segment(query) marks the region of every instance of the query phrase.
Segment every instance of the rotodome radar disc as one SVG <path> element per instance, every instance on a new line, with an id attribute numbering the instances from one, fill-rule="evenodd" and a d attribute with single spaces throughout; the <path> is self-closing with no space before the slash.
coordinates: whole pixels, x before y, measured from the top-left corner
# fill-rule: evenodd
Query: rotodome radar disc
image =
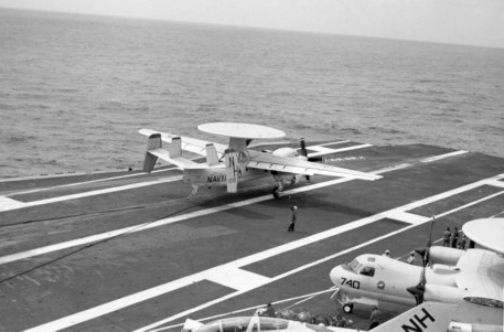
<path id="1" fill-rule="evenodd" d="M 463 233 L 472 240 L 482 246 L 500 253 L 504 255 L 504 218 L 484 218 L 470 221 L 464 224 L 462 228 Z"/>
<path id="2" fill-rule="evenodd" d="M 215 122 L 213 123 L 208 123 L 199 125 L 198 129 L 202 131 L 210 134 L 231 137 L 249 139 L 274 139 L 283 137 L 286 135 L 283 131 L 273 128 L 265 126 L 260 125 L 243 123 L 223 122 Z"/>

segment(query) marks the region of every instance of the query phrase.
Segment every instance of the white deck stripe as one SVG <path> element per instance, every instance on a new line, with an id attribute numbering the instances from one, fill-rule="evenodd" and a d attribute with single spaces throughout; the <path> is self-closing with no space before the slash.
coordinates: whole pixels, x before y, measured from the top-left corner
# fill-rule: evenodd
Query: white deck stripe
<path id="1" fill-rule="evenodd" d="M 373 146 L 370 144 L 363 144 L 359 145 L 356 145 L 342 148 L 338 149 L 330 149 L 333 150 L 329 153 L 336 153 L 348 151 L 370 147 Z M 329 154 L 327 153 L 329 152 L 316 152 L 318 153 L 313 153 L 309 154 L 309 158 L 314 157 L 325 155 Z"/>
<path id="2" fill-rule="evenodd" d="M 318 152 L 327 153 L 327 154 L 336 151 L 335 149 L 325 147 L 321 146 L 312 146 L 308 149 L 310 150 Z"/>
<path id="3" fill-rule="evenodd" d="M 412 164 L 408 163 L 405 163 L 401 164 L 395 165 L 388 167 L 372 172 L 375 174 L 380 174 L 393 171 L 407 168 L 413 166 Z"/>
<path id="4" fill-rule="evenodd" d="M 247 291 L 261 286 L 270 282 L 270 278 L 248 271 L 231 266 L 227 266 L 220 269 L 214 273 L 206 277 L 207 280 L 220 284 L 227 287 L 235 289 L 241 291 Z"/>
<path id="5" fill-rule="evenodd" d="M 504 183 L 503 181 L 495 180 L 494 181 L 490 181 L 486 184 L 493 186 L 500 187 L 504 187 Z"/>
<path id="6" fill-rule="evenodd" d="M 5 196 L 0 196 L 0 211 L 12 209 L 15 209 L 23 206 L 25 204 L 21 202 L 7 197 Z"/>
<path id="7" fill-rule="evenodd" d="M 431 219 L 420 215 L 413 214 L 405 211 L 395 211 L 395 212 L 388 214 L 388 218 L 392 219 L 411 224 L 421 224 L 426 222 L 430 220 Z"/>
<path id="8" fill-rule="evenodd" d="M 425 158 L 420 161 L 423 163 L 427 163 L 441 160 L 447 158 L 464 154 L 468 152 L 469 151 L 463 150 L 460 150 L 456 151 L 440 155 L 431 157 Z"/>
<path id="9" fill-rule="evenodd" d="M 440 194 L 368 217 L 360 219 L 332 229 L 273 248 L 188 276 L 103 304 L 27 330 L 31 332 L 36 331 L 55 331 L 70 327 L 78 324 L 124 308 L 129 306 L 164 294 L 179 288 L 204 279 L 210 279 L 217 274 L 223 274 L 222 270 L 235 269 L 278 255 L 282 253 L 308 245 L 322 240 L 369 224 L 394 214 L 398 211 L 406 211 L 423 205 L 479 186 L 489 181 L 504 175 L 501 175 L 480 181 Z M 418 225 L 418 223 L 382 236 L 336 254 L 298 268 L 270 279 L 265 277 L 262 281 L 266 283 L 277 280 L 291 274 L 295 273 L 326 260 L 330 259 L 390 236 L 394 235 Z M 249 290 L 238 290 L 238 291 L 170 317 L 140 330 L 141 331 L 181 317 L 195 311 L 243 293 Z M 459 209 L 454 209 L 452 213 Z"/>
<path id="10" fill-rule="evenodd" d="M 110 193 L 144 187 L 168 182 L 172 182 L 181 180 L 182 176 L 178 175 L 176 176 L 172 176 L 155 180 L 114 187 L 96 190 L 75 194 L 67 195 L 45 199 L 36 201 L 28 202 L 21 202 L 16 206 L 4 207 L 0 206 L 0 212 L 29 207 L 43 205 L 58 202 L 76 199 Z"/>
<path id="11" fill-rule="evenodd" d="M 129 174 L 116 176 L 85 181 L 81 182 L 77 182 L 45 187 L 25 191 L 15 192 L 9 193 L 10 196 L 15 195 L 19 195 L 51 190 L 56 189 L 70 187 L 89 184 L 93 183 L 104 182 L 123 179 L 127 178 L 136 177 L 149 174 L 144 172 L 138 172 L 140 173 Z M 168 168 L 170 169 L 165 169 L 153 171 L 151 173 L 157 173 L 161 172 L 172 171 L 176 168 Z"/>

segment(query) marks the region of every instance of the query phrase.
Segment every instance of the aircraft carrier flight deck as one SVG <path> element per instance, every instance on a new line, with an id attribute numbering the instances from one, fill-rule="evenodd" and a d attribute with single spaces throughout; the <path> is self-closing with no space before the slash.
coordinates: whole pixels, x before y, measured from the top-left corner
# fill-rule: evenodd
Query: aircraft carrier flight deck
<path id="1" fill-rule="evenodd" d="M 382 180 L 364 181 L 315 176 L 286 187 L 278 200 L 272 196 L 272 182 L 264 181 L 242 186 L 239 193 L 227 193 L 221 189 L 204 189 L 188 199 L 192 187 L 182 181 L 182 172 L 167 166 L 148 174 L 139 170 L 82 174 L 67 174 L 20 179 L 0 180 L 0 331 L 179 331 L 186 318 L 201 319 L 234 313 L 250 314 L 271 300 L 277 310 L 290 307 L 302 307 L 314 313 L 335 313 L 339 308 L 331 299 L 329 272 L 334 266 L 351 260 L 360 253 L 380 253 L 389 248 L 393 257 L 405 257 L 413 248 L 427 245 L 430 223 L 434 216 L 433 239 L 439 238 L 446 227 L 459 226 L 473 219 L 502 215 L 504 207 L 504 159 L 473 152 L 426 145 L 382 146 L 337 140 L 319 143 L 332 150 L 324 159 L 329 164 L 381 175 Z M 295 232 L 287 232 L 293 203 L 299 207 Z M 356 319 L 355 327 L 367 329 L 368 321 Z M 318 295 L 310 300 L 299 296 L 312 293 Z"/>

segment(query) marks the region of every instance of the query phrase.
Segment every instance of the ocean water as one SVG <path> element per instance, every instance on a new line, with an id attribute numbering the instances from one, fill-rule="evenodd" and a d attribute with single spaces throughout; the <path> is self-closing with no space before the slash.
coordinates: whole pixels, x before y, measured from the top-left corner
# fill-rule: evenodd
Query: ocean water
<path id="1" fill-rule="evenodd" d="M 349 139 L 378 145 L 423 143 L 468 150 L 504 157 L 504 49 L 485 48 L 318 34 L 78 15 L 46 13 L 0 9 L 0 178 L 69 172 L 135 168 L 141 168 L 147 138 L 137 134 L 137 130 L 144 127 L 221 141 L 197 131 L 197 124 L 212 121 L 236 121 L 263 124 L 284 130 L 290 140 L 304 137 L 309 141 L 325 139 Z"/>

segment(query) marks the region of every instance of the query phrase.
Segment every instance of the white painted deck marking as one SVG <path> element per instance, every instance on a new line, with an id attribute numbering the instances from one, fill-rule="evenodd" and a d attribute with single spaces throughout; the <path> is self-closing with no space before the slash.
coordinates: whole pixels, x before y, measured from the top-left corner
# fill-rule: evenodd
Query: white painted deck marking
<path id="1" fill-rule="evenodd" d="M 176 176 L 172 176 L 150 181 L 131 184 L 108 188 L 73 194 L 56 197 L 35 201 L 27 202 L 23 202 L 22 205 L 8 207 L 4 207 L 0 206 L 0 212 L 23 208 L 44 205 L 52 203 L 59 202 L 76 199 L 93 196 L 105 194 L 139 188 L 147 186 L 155 185 L 168 182 L 172 182 L 181 180 L 182 176 L 178 175 Z"/>
<path id="2" fill-rule="evenodd" d="M 308 148 L 307 146 L 307 149 L 317 152 L 325 154 L 329 154 L 335 152 L 333 151 L 337 151 L 336 150 L 332 148 L 328 148 L 323 146 L 315 145 L 317 146 L 311 146 Z M 310 155 L 314 154 L 315 153 L 310 153 Z"/>
<path id="3" fill-rule="evenodd" d="M 420 161 L 423 163 L 427 163 L 437 161 L 451 157 L 452 157 L 464 154 L 468 152 L 469 151 L 463 150 L 459 150 L 457 151 L 456 151 L 440 155 L 431 157 L 425 158 Z"/>
<path id="4" fill-rule="evenodd" d="M 407 223 L 412 224 L 421 224 L 426 222 L 430 220 L 431 219 L 420 215 L 413 214 L 405 211 L 395 211 L 393 212 L 388 214 L 388 218 Z"/>
<path id="5" fill-rule="evenodd" d="M 488 185 L 494 186 L 497 187 L 504 187 L 504 183 L 503 181 L 495 180 L 493 181 L 488 181 Z"/>
<path id="6" fill-rule="evenodd" d="M 348 151 L 370 147 L 373 146 L 370 144 L 359 144 L 361 145 L 356 145 L 342 148 L 336 149 L 325 148 L 321 146 L 319 146 L 319 152 L 309 154 L 309 157 L 315 157 L 329 154 L 330 153 L 336 153 Z M 315 150 L 314 147 L 310 147 L 310 149 Z M 331 150 L 330 151 L 330 152 L 327 151 Z"/>
<path id="7" fill-rule="evenodd" d="M 230 266 L 229 266 L 216 271 L 211 275 L 207 276 L 207 280 L 211 281 L 236 290 L 243 291 L 254 289 L 270 282 L 270 278 L 248 271 Z"/>
<path id="8" fill-rule="evenodd" d="M 413 164 L 407 163 L 403 163 L 401 164 L 395 165 L 378 170 L 373 172 L 375 174 L 380 174 L 393 171 L 407 168 L 413 166 Z"/>
<path id="9" fill-rule="evenodd" d="M 24 203 L 7 197 L 5 196 L 0 196 L 0 211 L 14 209 L 16 209 L 24 206 Z"/>
<path id="10" fill-rule="evenodd" d="M 144 172 L 138 172 L 140 173 L 129 174 L 97 179 L 79 182 L 76 182 L 58 185 L 38 188 L 30 190 L 25 191 L 15 192 L 9 193 L 9 196 L 16 195 L 28 194 L 37 192 L 48 191 L 55 189 L 71 187 L 88 184 L 118 180 L 134 177 L 139 177 L 149 174 Z M 167 168 L 169 169 L 155 170 L 150 173 L 156 173 L 162 172 L 173 171 L 177 168 Z"/>
<path id="11" fill-rule="evenodd" d="M 27 330 L 31 332 L 38 331 L 55 331 L 67 328 L 121 309 L 132 305 L 167 293 L 174 290 L 205 279 L 210 280 L 213 276 L 221 274 L 223 270 L 236 269 L 283 253 L 372 223 L 394 214 L 398 211 L 405 211 L 475 188 L 484 184 L 488 181 L 504 177 L 504 173 L 497 176 L 482 180 L 436 195 L 371 216 L 354 221 L 283 245 L 250 255 L 234 261 L 188 276 L 100 305 Z M 417 223 L 381 236 L 335 254 L 316 261 L 271 278 L 264 278 L 258 287 L 285 277 L 321 263 L 383 239 L 403 232 L 419 225 Z M 190 309 L 136 331 L 144 331 L 181 317 L 249 291 L 249 290 L 240 290 Z M 461 209 L 460 207 L 449 212 L 452 213 Z M 446 212 L 435 217 L 445 216 Z M 487 197 L 495 197 L 496 193 Z M 490 198 L 482 198 L 479 202 Z M 255 278 L 256 283 L 259 283 L 259 279 Z"/>

